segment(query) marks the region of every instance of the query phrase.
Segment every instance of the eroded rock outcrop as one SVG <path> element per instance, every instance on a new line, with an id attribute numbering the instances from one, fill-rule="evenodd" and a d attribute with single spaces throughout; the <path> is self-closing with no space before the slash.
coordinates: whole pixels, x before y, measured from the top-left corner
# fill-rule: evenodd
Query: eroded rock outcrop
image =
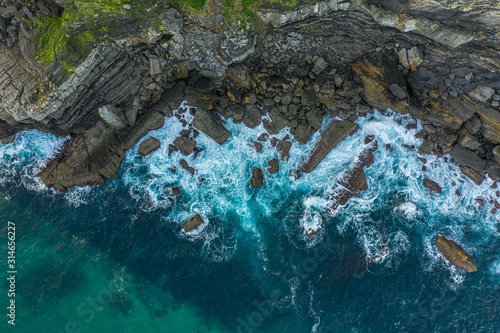
<path id="1" fill-rule="evenodd" d="M 459 246 L 456 243 L 439 235 L 436 241 L 436 245 L 438 249 L 441 253 L 445 259 L 455 266 L 467 272 L 473 272 L 477 271 L 477 265 L 473 259 Z"/>

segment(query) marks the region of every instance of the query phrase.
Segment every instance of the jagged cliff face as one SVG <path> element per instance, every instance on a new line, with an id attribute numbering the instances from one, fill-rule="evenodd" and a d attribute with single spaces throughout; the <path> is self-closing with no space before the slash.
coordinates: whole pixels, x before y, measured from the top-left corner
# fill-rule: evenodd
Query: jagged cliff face
<path id="1" fill-rule="evenodd" d="M 341 119 L 364 115 L 372 107 L 381 110 L 388 108 L 421 119 L 426 130 L 420 153 L 450 154 L 463 166 L 464 172 L 478 182 L 487 174 L 494 179 L 500 177 L 500 124 L 498 72 L 500 68 L 500 3 L 494 1 L 417 1 L 331 1 L 298 1 L 291 7 L 277 3 L 257 2 L 250 7 L 255 19 L 249 29 L 248 21 L 229 20 L 222 15 L 223 9 L 218 1 L 207 2 L 202 13 L 192 9 L 179 12 L 164 2 L 152 1 L 143 13 L 155 13 L 144 20 L 133 17 L 134 3 L 115 12 L 102 14 L 116 26 L 116 31 L 99 20 L 88 22 L 76 19 L 61 30 L 67 40 L 80 35 L 87 25 L 96 37 L 90 48 L 73 49 L 57 44 L 53 51 L 54 63 L 44 63 L 39 56 L 45 51 L 41 41 L 43 18 L 75 10 L 72 1 L 41 2 L 31 9 L 4 1 L 1 14 L 0 75 L 0 139 L 4 142 L 12 140 L 18 131 L 34 128 L 72 138 L 58 158 L 50 163 L 40 176 L 44 182 L 61 190 L 71 186 L 99 183 L 114 176 L 126 151 L 151 129 L 161 126 L 163 116 L 168 115 L 182 97 L 198 108 L 194 126 L 217 140 L 227 135 L 216 118 L 217 113 L 253 127 L 261 121 L 255 106 L 263 106 L 272 121 L 264 125 L 270 134 L 290 125 L 298 143 L 307 142 L 311 133 L 318 130 L 323 116 L 336 109 Z"/>

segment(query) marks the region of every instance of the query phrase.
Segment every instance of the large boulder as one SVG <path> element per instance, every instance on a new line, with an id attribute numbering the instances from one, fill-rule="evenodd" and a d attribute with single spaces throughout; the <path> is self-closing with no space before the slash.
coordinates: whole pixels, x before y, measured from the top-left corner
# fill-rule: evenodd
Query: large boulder
<path id="1" fill-rule="evenodd" d="M 424 186 L 428 188 L 431 191 L 437 194 L 441 194 L 442 190 L 440 186 L 435 181 L 428 179 L 424 179 L 423 182 Z"/>
<path id="2" fill-rule="evenodd" d="M 159 140 L 154 137 L 149 137 L 149 138 L 142 142 L 139 147 L 139 155 L 143 156 L 143 157 L 148 155 L 160 148 L 161 145 Z"/>
<path id="3" fill-rule="evenodd" d="M 186 222 L 182 225 L 183 230 L 187 233 L 188 232 L 196 230 L 202 226 L 205 223 L 202 217 L 198 213 L 192 217 Z"/>
<path id="4" fill-rule="evenodd" d="M 196 111 L 193 122 L 193 126 L 200 131 L 206 134 L 219 144 L 223 144 L 227 140 L 231 134 L 211 112 L 203 108 L 198 108 Z"/>
<path id="5" fill-rule="evenodd" d="M 359 58 L 351 64 L 352 69 L 360 76 L 363 89 L 363 96 L 366 102 L 376 109 L 383 110 L 389 108 L 398 113 L 408 113 L 409 107 L 409 100 L 407 86 L 405 78 L 397 68 L 397 62 L 393 59 L 386 56 L 380 52 L 371 52 Z M 398 86 L 396 96 L 389 87 L 393 85 Z"/>
<path id="6" fill-rule="evenodd" d="M 467 272 L 473 272 L 477 271 L 477 265 L 473 259 L 459 246 L 456 243 L 439 235 L 436 241 L 436 245 L 438 249 L 441 253 L 445 259 L 458 268 L 463 270 Z"/>
<path id="7" fill-rule="evenodd" d="M 466 148 L 456 145 L 450 153 L 454 160 L 459 163 L 478 171 L 484 171 L 487 165 L 487 161 L 482 159 L 473 152 Z"/>
<path id="8" fill-rule="evenodd" d="M 289 151 L 291 147 L 292 143 L 288 141 L 284 140 L 280 140 L 277 145 L 276 147 L 280 160 L 284 161 L 288 161 L 289 157 Z"/>
<path id="9" fill-rule="evenodd" d="M 276 159 L 269 160 L 268 163 L 268 169 L 269 173 L 275 173 L 279 171 L 279 164 L 278 159 L 274 158 Z"/>
<path id="10" fill-rule="evenodd" d="M 243 123 L 250 128 L 253 128 L 257 126 L 261 123 L 261 111 L 256 105 L 248 104 L 246 105 L 245 106 L 245 110 L 243 118 Z"/>
<path id="11" fill-rule="evenodd" d="M 352 134 L 358 129 L 358 125 L 349 121 L 341 121 L 333 120 L 320 132 L 320 139 L 314 147 L 308 159 L 298 170 L 308 173 L 312 172 L 317 166 L 330 152 L 334 147 L 340 143 L 343 139 Z"/>
<path id="12" fill-rule="evenodd" d="M 306 145 L 310 138 L 311 126 L 311 125 L 307 123 L 300 123 L 295 130 L 294 139 L 302 145 Z"/>

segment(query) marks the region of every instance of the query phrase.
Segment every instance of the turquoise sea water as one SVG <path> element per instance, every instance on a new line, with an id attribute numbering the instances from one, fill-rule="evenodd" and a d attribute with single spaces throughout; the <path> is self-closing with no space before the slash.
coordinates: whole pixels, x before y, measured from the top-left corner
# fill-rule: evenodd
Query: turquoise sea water
<path id="1" fill-rule="evenodd" d="M 197 136 L 198 145 L 204 149 L 195 160 L 192 155 L 185 160 L 198 170 L 194 177 L 179 166 L 180 152 L 168 157 L 168 146 L 183 128 L 175 117 L 167 118 L 163 128 L 151 133 L 162 142 L 162 148 L 144 159 L 137 154 L 138 145 L 129 151 L 116 179 L 108 180 L 103 186 L 72 189 L 63 194 L 48 189 L 33 176 L 64 140 L 36 131 L 21 133 L 13 143 L 0 146 L 0 274 L 7 276 L 7 220 L 16 223 L 17 254 L 16 301 L 16 328 L 7 324 L 7 281 L 2 277 L 0 331 L 39 332 L 402 332 L 500 332 L 500 234 L 498 216 L 490 214 L 492 206 L 486 202 L 495 195 L 489 180 L 477 187 L 461 174 L 457 165 L 426 155 L 428 171 L 423 172 L 416 151 L 405 148 L 402 144 L 418 146 L 420 142 L 413 136 L 418 130 L 406 130 L 406 117 L 394 114 L 387 116 L 376 113 L 358 121 L 362 128 L 338 145 L 313 172 L 295 181 L 288 175 L 306 158 L 318 135 L 306 147 L 293 143 L 288 163 L 280 162 L 280 171 L 274 175 L 265 172 L 265 187 L 252 189 L 249 182 L 254 167 L 266 169 L 267 161 L 278 156 L 268 139 L 261 153 L 254 152 L 250 143 L 265 131 L 262 126 L 252 129 L 228 121 L 226 125 L 233 134 L 221 147 L 203 134 Z M 328 196 L 338 190 L 337 182 L 363 149 L 364 137 L 375 134 L 379 148 L 375 153 L 375 163 L 366 170 L 369 189 L 333 213 L 328 212 Z M 442 259 L 433 243 L 439 232 L 454 240 L 476 259 L 479 272 L 467 274 L 453 267 Z M 196 213 L 200 213 L 208 223 L 202 231 L 186 236 L 180 225 Z M 440 196 L 432 195 L 421 183 L 424 176 L 437 181 L 444 190 Z M 319 228 L 320 232 L 311 239 L 304 236 L 304 229 Z M 169 188 L 181 188 L 181 196 L 171 195 Z M 486 206 L 479 208 L 473 198 L 483 198 Z M 286 129 L 276 137 L 282 138 L 288 133 Z"/>

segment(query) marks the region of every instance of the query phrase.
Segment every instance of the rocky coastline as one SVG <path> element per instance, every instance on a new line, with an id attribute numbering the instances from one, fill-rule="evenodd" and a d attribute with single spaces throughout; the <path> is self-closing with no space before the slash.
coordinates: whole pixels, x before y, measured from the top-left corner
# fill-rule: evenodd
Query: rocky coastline
<path id="1" fill-rule="evenodd" d="M 72 187 L 99 184 L 115 176 L 127 151 L 150 131 L 162 127 L 165 117 L 177 116 L 189 129 L 169 146 L 170 153 L 197 154 L 196 135 L 201 131 L 222 145 L 231 134 L 224 126 L 223 118 L 253 128 L 262 123 L 266 131 L 264 140 L 274 140 L 280 159 L 269 162 L 269 172 L 275 172 L 281 163 L 286 163 L 290 146 L 309 142 L 311 135 L 321 129 L 324 117 L 336 118 L 320 132 L 321 138 L 308 159 L 292 176 L 298 178 L 302 172 L 311 172 L 342 139 L 357 129 L 355 120 L 377 110 L 387 109 L 419 119 L 425 130 L 417 134 L 425 141 L 417 148 L 423 165 L 427 154 L 442 156 L 449 153 L 465 175 L 480 185 L 487 176 L 497 183 L 500 177 L 500 5 L 494 1 L 478 1 L 475 6 L 459 5 L 451 1 L 336 1 L 256 2 L 248 9 L 252 18 L 226 17 L 221 1 L 207 1 L 201 10 L 164 1 L 147 1 L 147 10 L 135 16 L 135 1 L 87 17 L 74 1 L 45 0 L 33 3 L 4 0 L 0 4 L 0 138 L 3 143 L 11 142 L 19 131 L 36 129 L 69 138 L 60 151 L 37 175 L 49 187 L 62 191 Z M 371 164 L 376 143 L 367 138 L 366 155 L 341 184 L 346 192 L 335 199 L 336 206 L 365 188 L 363 168 Z M 257 168 L 250 183 L 255 187 L 265 186 L 265 173 Z M 145 156 L 159 147 L 159 142 L 151 140 L 140 149 Z M 184 111 L 190 118 L 174 112 L 184 99 L 193 108 Z M 291 135 L 279 142 L 272 136 L 289 126 Z M 492 204 L 492 213 L 496 213 L 498 201 L 493 195 L 483 200 Z M 48 43 L 52 30 L 60 27 L 59 36 Z M 70 47 L 73 36 L 86 47 Z M 184 161 L 182 165 L 194 175 L 197 171 Z M 89 31 L 94 38 L 90 41 L 83 39 Z"/>

